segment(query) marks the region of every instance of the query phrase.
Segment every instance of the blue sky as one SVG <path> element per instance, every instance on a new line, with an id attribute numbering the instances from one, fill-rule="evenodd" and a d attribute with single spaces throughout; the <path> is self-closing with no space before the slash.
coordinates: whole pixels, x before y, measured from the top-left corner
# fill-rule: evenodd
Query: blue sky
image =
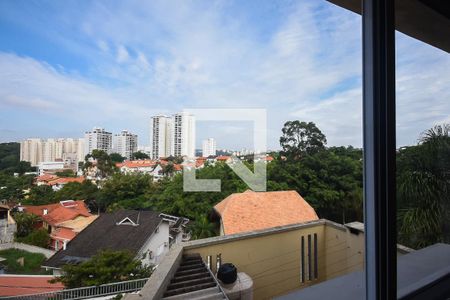
<path id="1" fill-rule="evenodd" d="M 171 114 L 186 108 L 266 108 L 268 118 L 268 147 L 277 148 L 282 125 L 285 121 L 296 119 L 315 122 L 327 136 L 329 145 L 361 145 L 361 21 L 359 16 L 321 0 L 269 1 L 40 1 L 0 0 L 0 142 L 18 140 L 29 137 L 81 137 L 84 131 L 98 125 L 114 132 L 127 129 L 139 134 L 139 144 L 146 145 L 149 141 L 149 117 L 161 113 Z M 397 34 L 397 98 L 398 146 L 414 144 L 420 132 L 438 123 L 450 122 L 450 55 L 401 34 Z M 198 141 L 208 136 L 216 137 L 219 148 L 252 147 L 248 124 L 231 124 L 226 122 L 198 123 Z"/>

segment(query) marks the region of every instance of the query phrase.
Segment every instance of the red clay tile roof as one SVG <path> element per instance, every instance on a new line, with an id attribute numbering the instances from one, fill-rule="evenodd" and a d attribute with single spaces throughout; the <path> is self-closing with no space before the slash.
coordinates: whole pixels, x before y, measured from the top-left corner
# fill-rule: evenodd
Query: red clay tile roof
<path id="1" fill-rule="evenodd" d="M 117 163 L 116 166 L 120 168 L 121 167 L 133 168 L 148 167 L 152 167 L 156 165 L 156 162 L 152 160 L 135 160 L 133 161 L 126 161 L 122 163 Z"/>
<path id="2" fill-rule="evenodd" d="M 53 226 L 65 221 L 72 220 L 81 215 L 85 217 L 91 216 L 88 209 L 85 204 L 81 199 L 77 201 L 61 201 L 63 202 L 53 204 L 36 206 L 25 206 L 25 212 L 29 213 L 34 214 L 41 217 L 45 221 L 49 224 Z M 45 216 L 43 213 L 44 209 L 47 209 L 47 213 Z"/>
<path id="3" fill-rule="evenodd" d="M 38 176 L 36 179 L 36 181 L 41 182 L 46 182 L 57 179 L 58 178 L 59 178 L 58 176 L 49 174 L 43 174 L 45 175 Z"/>
<path id="4" fill-rule="evenodd" d="M 296 191 L 257 192 L 255 192 L 249 190 L 243 193 L 236 193 L 229 196 L 215 206 L 214 208 L 221 217 L 224 234 L 232 234 L 257 230 L 286 225 L 306 222 L 319 219 L 315 211 Z"/>
<path id="5" fill-rule="evenodd" d="M 54 180 L 49 181 L 48 184 L 48 185 L 52 186 L 58 184 L 65 184 L 71 182 L 77 182 L 81 183 L 86 179 L 83 177 L 67 177 L 63 178 L 58 178 Z"/>
<path id="6" fill-rule="evenodd" d="M 50 236 L 51 236 L 52 239 L 63 240 L 71 240 L 75 237 L 77 233 L 73 231 L 74 230 L 68 228 L 60 227 L 53 231 Z"/>
<path id="7" fill-rule="evenodd" d="M 15 296 L 22 295 L 55 291 L 62 290 L 64 287 L 62 283 L 55 283 L 53 284 L 47 282 L 53 278 L 53 276 L 25 276 L 7 275 L 0 275 L 0 296 Z"/>
<path id="8" fill-rule="evenodd" d="M 232 157 L 228 156 L 219 156 L 215 159 L 218 161 L 226 161 Z"/>

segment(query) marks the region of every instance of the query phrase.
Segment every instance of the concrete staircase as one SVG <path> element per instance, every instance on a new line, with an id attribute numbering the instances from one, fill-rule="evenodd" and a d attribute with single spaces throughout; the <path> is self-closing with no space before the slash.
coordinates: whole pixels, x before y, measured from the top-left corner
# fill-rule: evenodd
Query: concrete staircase
<path id="1" fill-rule="evenodd" d="M 228 299 L 219 287 L 218 283 L 210 271 L 205 265 L 200 255 L 198 254 L 192 254 L 190 255 L 185 255 L 178 269 L 167 288 L 163 299 L 171 300 L 190 299 L 196 300 L 217 299 Z"/>

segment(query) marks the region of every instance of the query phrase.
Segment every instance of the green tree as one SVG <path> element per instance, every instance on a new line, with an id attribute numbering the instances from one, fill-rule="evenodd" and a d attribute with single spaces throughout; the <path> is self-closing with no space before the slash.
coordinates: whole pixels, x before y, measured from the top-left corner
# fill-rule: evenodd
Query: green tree
<path id="1" fill-rule="evenodd" d="M 17 229 L 15 236 L 18 238 L 20 238 L 28 236 L 34 229 L 36 224 L 42 220 L 37 216 L 32 214 L 23 213 L 21 212 L 17 212 L 13 214 L 13 217 L 16 223 Z"/>
<path id="2" fill-rule="evenodd" d="M 24 191 L 30 189 L 33 185 L 34 175 L 25 175 L 16 177 L 5 173 L 0 172 L 0 199 L 5 199 L 11 201 L 19 201 L 23 200 L 24 196 Z"/>
<path id="3" fill-rule="evenodd" d="M 116 164 L 114 163 L 121 163 L 127 158 L 122 156 L 118 153 L 113 153 L 109 155 L 112 162 L 112 163 Z"/>
<path id="4" fill-rule="evenodd" d="M 63 275 L 53 280 L 53 282 L 62 282 L 66 288 L 74 288 L 88 286 L 97 286 L 103 284 L 130 280 L 134 279 L 147 278 L 151 275 L 151 267 L 147 266 L 142 266 L 140 261 L 134 258 L 131 253 L 124 251 L 117 251 L 105 250 L 95 255 L 90 259 L 78 265 L 70 265 L 70 264 L 63 266 Z"/>
<path id="5" fill-rule="evenodd" d="M 35 230 L 34 230 L 26 236 L 17 238 L 15 239 L 19 242 L 44 248 L 48 247 L 50 243 L 50 236 L 48 232 L 43 228 Z"/>
<path id="6" fill-rule="evenodd" d="M 106 152 L 102 150 L 94 149 L 91 154 L 85 155 L 85 162 L 82 169 L 83 169 L 84 173 L 95 165 L 97 169 L 97 173 L 96 176 L 101 178 L 105 178 L 111 175 L 116 171 L 116 167 L 111 158 Z"/>
<path id="7" fill-rule="evenodd" d="M 69 169 L 65 170 L 64 170 L 60 172 L 57 172 L 54 174 L 60 177 L 77 177 L 77 176 L 74 172 L 73 170 Z"/>
<path id="8" fill-rule="evenodd" d="M 167 176 L 171 176 L 173 175 L 175 171 L 175 167 L 173 162 L 171 161 L 169 161 L 166 165 L 162 165 L 162 173 Z"/>
<path id="9" fill-rule="evenodd" d="M 450 193 L 450 124 L 436 126 L 422 133 L 418 145 L 404 148 L 399 151 L 397 157 L 397 185 L 399 241 L 404 244 L 414 248 L 421 248 L 439 242 L 450 242 Z"/>
<path id="10" fill-rule="evenodd" d="M 0 143 L 0 172 L 11 175 L 14 173 L 24 174 L 22 173 L 34 171 L 37 169 L 31 167 L 30 162 L 20 161 L 20 143 L 12 143 Z"/>
<path id="11" fill-rule="evenodd" d="M 312 122 L 307 123 L 298 121 L 287 121 L 282 129 L 282 135 L 280 138 L 280 144 L 285 154 L 292 158 L 297 159 L 301 158 L 306 154 L 313 154 L 325 148 L 326 140 L 325 136 L 316 125 Z"/>
<path id="12" fill-rule="evenodd" d="M 51 186 L 45 185 L 42 185 L 38 186 L 34 186 L 31 188 L 27 198 L 23 201 L 25 204 L 34 205 L 43 205 L 53 203 L 55 203 L 55 193 L 52 188 Z"/>
<path id="13" fill-rule="evenodd" d="M 216 231 L 216 227 L 214 223 L 211 223 L 208 219 L 206 215 L 201 215 L 196 217 L 194 221 L 189 226 L 189 228 L 192 232 L 192 238 L 195 239 L 199 239 L 211 237 L 217 235 Z"/>
<path id="14" fill-rule="evenodd" d="M 136 152 L 135 151 L 132 155 L 132 160 L 148 159 L 150 158 L 147 154 L 140 151 Z"/>
<path id="15" fill-rule="evenodd" d="M 102 210 L 106 210 L 111 205 L 115 203 L 123 203 L 117 207 L 119 207 L 132 209 L 147 208 L 149 204 L 147 204 L 149 196 L 145 196 L 151 194 L 155 191 L 155 187 L 152 176 L 145 174 L 126 174 L 116 173 L 105 181 L 99 191 L 97 198 L 97 202 Z"/>

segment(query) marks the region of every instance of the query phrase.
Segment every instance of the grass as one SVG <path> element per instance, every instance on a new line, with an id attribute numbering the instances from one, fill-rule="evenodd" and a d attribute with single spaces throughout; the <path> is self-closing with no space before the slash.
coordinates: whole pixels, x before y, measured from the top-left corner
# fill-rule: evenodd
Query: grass
<path id="1" fill-rule="evenodd" d="M 39 253 L 31 253 L 23 250 L 15 249 L 0 250 L 0 257 L 1 257 L 7 260 L 0 262 L 3 267 L 4 266 L 6 274 L 22 274 L 37 275 L 48 274 L 51 272 L 45 270 L 41 268 L 41 265 L 44 261 L 46 259 L 44 255 Z M 20 257 L 24 257 L 24 266 L 21 266 L 17 261 Z"/>

